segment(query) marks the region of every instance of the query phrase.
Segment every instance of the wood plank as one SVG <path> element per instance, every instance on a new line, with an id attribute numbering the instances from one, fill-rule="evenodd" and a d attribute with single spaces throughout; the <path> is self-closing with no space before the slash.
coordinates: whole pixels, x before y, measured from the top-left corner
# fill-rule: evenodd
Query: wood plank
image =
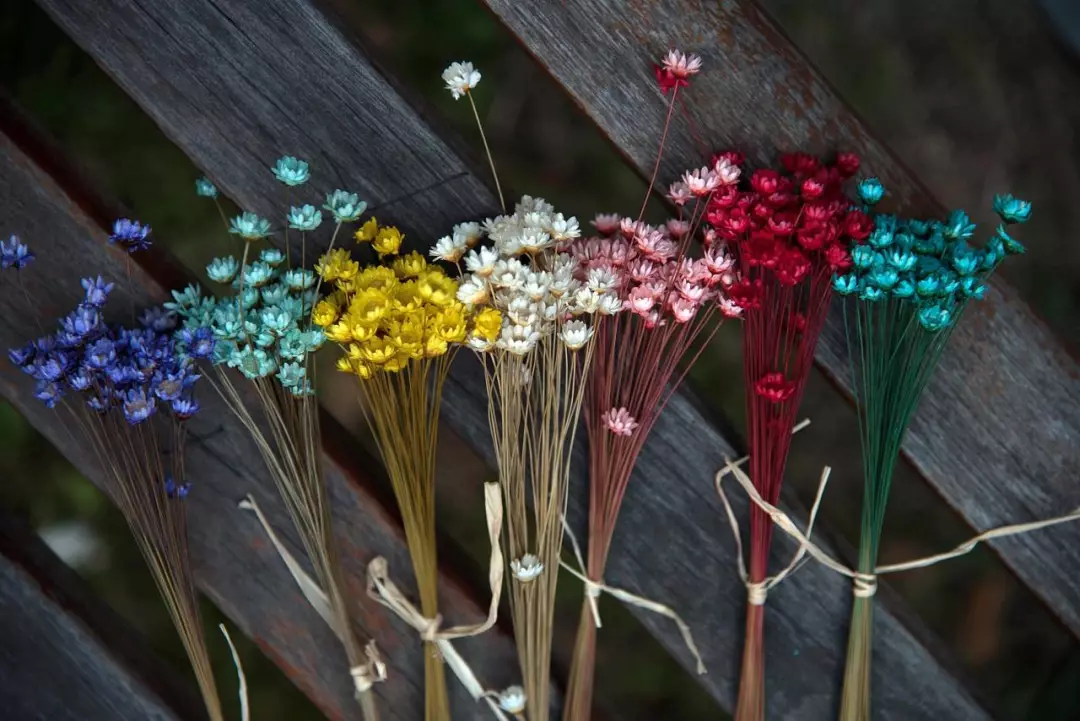
<path id="1" fill-rule="evenodd" d="M 694 1 L 550 0 L 522 3 L 511 0 L 484 0 L 488 6 L 563 85 L 639 171 L 651 173 L 666 106 L 651 77 L 651 64 L 671 46 L 702 55 L 705 67 L 684 97 L 692 126 L 678 121 L 668 143 L 661 177 L 669 178 L 686 167 L 698 165 L 713 148 L 738 147 L 756 165 L 774 162 L 779 152 L 797 149 L 822 154 L 851 149 L 864 157 L 864 172 L 878 176 L 905 212 L 941 214 L 942 208 L 921 183 L 869 131 L 758 6 L 750 0 Z M 1080 369 L 1047 328 L 1003 281 L 994 281 L 985 301 L 968 310 L 927 392 L 904 446 L 905 456 L 975 529 L 1053 516 L 1080 504 L 1080 488 L 1074 480 L 1080 457 Z M 1075 633 L 1080 634 L 1080 526 L 1075 524 L 991 543 L 1008 565 Z M 846 394 L 851 392 L 843 330 L 835 311 L 819 346 L 818 363 Z M 590 48 L 590 62 L 582 62 L 581 48 Z"/>
<path id="2" fill-rule="evenodd" d="M 185 23 L 178 23 L 168 2 L 142 8 L 124 0 L 106 0 L 98 12 L 125 19 L 119 32 L 68 0 L 41 0 L 58 21 L 152 115 L 172 139 L 244 206 L 266 214 L 280 206 L 282 191 L 266 180 L 265 165 L 286 149 L 314 160 L 314 168 L 348 187 L 361 188 L 381 218 L 395 222 L 411 236 L 426 242 L 445 233 L 451 223 L 493 212 L 493 198 L 467 166 L 373 70 L 348 39 L 340 35 L 306 3 L 275 0 L 256 18 L 238 2 L 188 3 Z M 730 445 L 698 414 L 680 399 L 655 433 L 659 439 L 645 460 L 644 475 L 663 485 L 664 497 L 659 503 L 640 480 L 632 484 L 626 517 L 612 556 L 610 581 L 679 605 L 703 640 L 713 672 L 702 680 L 708 690 L 730 709 L 742 632 L 743 593 L 734 581 L 733 548 L 708 480 Z M 775 658 L 777 677 L 807 680 L 776 703 L 779 716 L 785 709 L 809 719 L 826 716 L 835 702 L 849 595 L 840 581 L 810 569 L 799 574 L 805 585 L 776 595 L 790 600 L 778 613 Z M 949 672 L 885 611 L 883 637 L 896 639 L 883 647 L 895 652 L 879 664 L 879 671 L 912 681 L 919 694 L 896 694 L 890 718 L 986 717 L 978 705 Z M 462 357 L 455 369 L 444 412 L 452 427 L 476 448 L 489 453 L 481 388 Z M 677 474 L 657 476 L 670 440 L 691 437 L 702 455 L 687 455 Z M 676 631 L 641 611 L 638 616 L 685 663 Z M 223 35 L 246 52 L 226 63 L 201 63 Z M 333 77 L 299 68 L 314 52 L 333 55 L 341 70 Z M 296 66 L 276 67 L 275 49 L 308 37 L 319 37 L 319 43 L 303 43 Z M 656 527 L 669 529 L 678 560 L 649 544 L 650 535 L 632 531 Z M 811 625 L 804 624 L 805 600 L 799 590 L 826 599 Z M 417 183 L 410 189 L 398 185 L 433 172 L 448 180 L 440 184 Z M 322 132 L 322 113 L 333 128 L 337 118 L 349 118 L 348 132 Z M 571 516 L 580 529 L 584 506 L 577 496 Z M 319 98 L 333 88 L 333 105 Z M 255 93 L 248 80 L 249 74 L 260 79 Z M 818 668 L 822 675 L 806 677 L 806 668 Z M 269 75 L 258 68 L 265 62 L 275 67 Z M 364 138 L 363 148 L 351 143 L 354 137 Z M 389 181 L 372 174 L 393 172 Z M 921 711 L 909 698 L 921 699 Z M 704 581 L 700 569 L 710 569 Z"/>
<path id="3" fill-rule="evenodd" d="M 192 552 L 200 588 L 293 679 L 331 719 L 359 719 L 340 644 L 302 596 L 254 518 L 236 507 L 237 501 L 252 492 L 293 553 L 302 548 L 275 490 L 266 478 L 251 440 L 208 389 L 203 389 L 204 410 L 196 420 L 189 445 L 188 469 L 195 488 L 189 496 Z M 6 210 L 0 230 L 5 235 L 18 231 L 36 250 L 39 260 L 20 277 L 29 297 L 40 299 L 40 308 L 29 312 L 24 296 L 6 283 L 0 295 L 0 347 L 9 348 L 39 334 L 35 313 L 55 318 L 82 298 L 78 278 L 97 274 L 119 280 L 110 305 L 123 318 L 131 304 L 141 308 L 165 298 L 165 288 L 136 265 L 128 282 L 124 258 L 107 245 L 107 235 L 56 183 L 8 140 L 0 134 L 0 202 Z M 376 689 L 383 701 L 383 718 L 409 720 L 422 716 L 422 651 L 416 633 L 364 596 L 364 566 L 377 554 L 385 555 L 396 578 L 409 588 L 410 566 L 399 522 L 368 488 L 368 475 L 333 455 L 325 466 L 336 531 L 349 588 L 356 602 L 356 624 L 361 634 L 376 638 L 392 678 Z M 89 477 L 100 485 L 101 478 L 89 448 L 60 424 L 61 416 L 34 400 L 32 382 L 3 361 L 0 392 Z M 503 685 L 512 682 L 515 653 L 507 636 L 497 632 L 484 639 L 484 653 L 474 666 L 481 677 Z M 480 605 L 454 577 L 444 574 L 440 584 L 446 617 L 462 622 L 483 616 Z M 478 718 L 488 713 L 466 697 L 458 684 L 450 683 L 456 718 Z M 478 655 L 473 644 L 461 644 L 468 659 Z"/>
<path id="4" fill-rule="evenodd" d="M 206 719 L 206 714 L 193 682 L 163 661 L 148 645 L 144 638 L 102 600 L 36 536 L 26 522 L 5 512 L 0 513 L 0 652 L 0 704 L 8 721 L 111 719 L 118 721 L 173 721 L 177 719 Z"/>

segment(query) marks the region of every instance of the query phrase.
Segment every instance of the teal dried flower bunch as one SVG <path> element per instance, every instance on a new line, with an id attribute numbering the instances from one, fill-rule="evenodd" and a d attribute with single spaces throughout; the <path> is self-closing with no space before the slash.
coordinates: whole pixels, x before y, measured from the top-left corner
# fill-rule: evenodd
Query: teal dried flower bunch
<path id="1" fill-rule="evenodd" d="M 963 210 L 954 210 L 944 221 L 902 218 L 882 213 L 873 214 L 874 228 L 865 242 L 853 247 L 848 261 L 833 278 L 834 291 L 847 298 L 843 308 L 859 421 L 863 463 L 864 489 L 858 571 L 871 579 L 877 560 L 892 479 L 905 433 L 952 333 L 970 302 L 984 299 L 989 278 L 1006 257 L 1024 252 L 1023 246 L 1009 234 L 1009 226 L 1028 221 L 1032 204 L 1009 195 L 998 195 L 992 204 L 1002 223 L 980 247 L 971 243 L 977 227 Z M 840 715 L 841 721 L 870 718 L 870 670 L 874 584 L 856 584 Z M 885 195 L 881 183 L 870 178 L 859 183 L 859 196 L 867 212 Z"/>

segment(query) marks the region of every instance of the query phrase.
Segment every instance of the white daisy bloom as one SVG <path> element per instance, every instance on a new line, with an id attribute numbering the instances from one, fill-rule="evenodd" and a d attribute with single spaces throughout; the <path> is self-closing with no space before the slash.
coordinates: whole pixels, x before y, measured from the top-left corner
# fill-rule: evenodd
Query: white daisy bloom
<path id="1" fill-rule="evenodd" d="M 510 353 L 517 355 L 524 355 L 531 351 L 539 341 L 540 335 L 533 325 L 519 326 L 514 325 L 508 328 L 503 328 L 497 343 L 498 347 Z"/>
<path id="2" fill-rule="evenodd" d="M 523 215 L 530 212 L 553 213 L 555 208 L 552 205 L 542 198 L 523 195 L 515 208 L 515 212 Z"/>
<path id="3" fill-rule="evenodd" d="M 606 293 L 601 296 L 597 311 L 599 314 L 607 316 L 613 315 L 621 311 L 623 307 L 623 303 L 616 294 Z"/>
<path id="4" fill-rule="evenodd" d="M 482 278 L 470 276 L 463 282 L 459 286 L 456 296 L 459 301 L 470 307 L 486 304 L 490 299 L 490 292 L 487 284 Z"/>
<path id="5" fill-rule="evenodd" d="M 477 86 L 481 79 L 481 75 L 470 62 L 454 62 L 443 71 L 442 76 L 447 88 L 451 92 L 454 99 L 458 99 Z"/>
<path id="6" fill-rule="evenodd" d="M 578 221 L 576 217 L 564 218 L 563 213 L 556 213 L 546 229 L 556 241 L 568 241 L 580 237 L 581 233 Z"/>
<path id="7" fill-rule="evenodd" d="M 479 223 L 475 222 L 466 222 L 454 226 L 452 230 L 452 234 L 456 241 L 460 237 L 465 243 L 467 247 L 472 248 L 483 236 L 483 231 Z"/>
<path id="8" fill-rule="evenodd" d="M 520 686 L 515 685 L 506 688 L 497 695 L 498 704 L 500 709 L 508 713 L 516 715 L 520 715 L 524 713 L 527 701 L 524 689 Z"/>
<path id="9" fill-rule="evenodd" d="M 523 275 L 525 270 L 520 261 L 515 258 L 501 259 L 496 262 L 491 278 L 491 282 L 495 287 L 513 290 L 520 288 L 524 283 Z"/>
<path id="10" fill-rule="evenodd" d="M 465 257 L 465 266 L 468 271 L 479 277 L 485 278 L 489 277 L 493 273 L 499 257 L 496 251 L 487 247 L 479 247 L 481 248 L 471 250 Z"/>
<path id="11" fill-rule="evenodd" d="M 537 228 L 530 228 L 523 232 L 519 237 L 519 241 L 520 251 L 532 255 L 538 254 L 553 245 L 552 237 L 548 233 L 541 229 Z"/>
<path id="12" fill-rule="evenodd" d="M 700 197 L 707 195 L 718 187 L 721 181 L 720 177 L 713 171 L 706 167 L 685 172 L 682 178 L 682 182 L 689 190 L 692 195 Z"/>
<path id="13" fill-rule="evenodd" d="M 548 294 L 548 290 L 552 280 L 551 274 L 545 271 L 536 272 L 534 271 L 526 271 L 524 286 L 522 290 L 530 299 L 537 302 L 543 300 Z"/>
<path id="14" fill-rule="evenodd" d="M 448 236 L 444 236 L 438 240 L 435 244 L 429 251 L 429 255 L 436 259 L 451 263 L 457 263 L 463 256 L 467 248 L 463 243 L 459 244 L 455 239 Z"/>
<path id="15" fill-rule="evenodd" d="M 686 54 L 677 50 L 670 50 L 662 60 L 663 67 L 677 77 L 684 79 L 700 71 L 702 61 L 699 56 L 692 54 Z"/>
<path id="16" fill-rule="evenodd" d="M 599 293 L 602 293 L 613 290 L 617 284 L 617 278 L 613 271 L 608 268 L 597 267 L 589 269 L 586 281 L 586 285 L 589 289 Z"/>
<path id="17" fill-rule="evenodd" d="M 533 580 L 538 577 L 544 571 L 544 566 L 536 555 L 527 552 L 520 560 L 516 559 L 511 561 L 511 569 L 515 578 L 522 582 L 528 582 Z"/>
<path id="18" fill-rule="evenodd" d="M 738 182 L 741 175 L 741 169 L 725 158 L 719 158 L 714 166 L 713 171 L 723 184 L 728 185 L 733 185 Z"/>
<path id="19" fill-rule="evenodd" d="M 486 352 L 490 350 L 495 346 L 495 342 L 478 336 L 470 336 L 467 340 L 467 345 L 476 352 Z"/>
<path id="20" fill-rule="evenodd" d="M 601 295 L 587 287 L 581 287 L 576 292 L 573 299 L 573 307 L 576 312 L 592 314 L 598 311 L 600 303 Z"/>
<path id="21" fill-rule="evenodd" d="M 561 337 L 566 347 L 572 350 L 577 350 L 583 347 L 591 338 L 593 334 L 593 329 L 582 321 L 578 320 L 574 320 L 566 323 L 562 328 Z"/>

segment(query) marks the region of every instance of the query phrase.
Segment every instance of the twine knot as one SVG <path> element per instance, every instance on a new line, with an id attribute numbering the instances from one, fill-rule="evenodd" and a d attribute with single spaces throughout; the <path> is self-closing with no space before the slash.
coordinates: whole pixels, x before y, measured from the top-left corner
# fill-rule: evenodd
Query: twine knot
<path id="1" fill-rule="evenodd" d="M 584 590 L 585 594 L 588 598 L 595 599 L 599 598 L 603 591 L 603 581 L 597 582 L 587 578 L 584 582 Z"/>
<path id="2" fill-rule="evenodd" d="M 418 624 L 417 630 L 422 641 L 430 643 L 434 643 L 441 640 L 439 633 L 442 620 L 442 616 L 438 614 L 433 618 L 422 617 L 422 625 Z"/>
<path id="3" fill-rule="evenodd" d="M 877 588 L 877 577 L 872 574 L 856 574 L 853 579 L 853 595 L 857 598 L 871 598 L 876 594 Z"/>
<path id="4" fill-rule="evenodd" d="M 756 583 L 747 581 L 746 585 L 749 605 L 762 606 L 766 603 L 769 585 L 769 581 L 764 581 Z"/>

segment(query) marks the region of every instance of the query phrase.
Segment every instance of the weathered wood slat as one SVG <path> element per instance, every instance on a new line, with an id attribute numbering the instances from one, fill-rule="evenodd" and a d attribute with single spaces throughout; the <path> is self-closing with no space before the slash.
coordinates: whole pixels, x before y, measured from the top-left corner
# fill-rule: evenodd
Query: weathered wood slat
<path id="1" fill-rule="evenodd" d="M 633 2 L 618 0 L 543 0 L 524 4 L 513 0 L 484 1 L 570 92 L 624 154 L 643 173 L 652 170 L 666 106 L 651 76 L 651 64 L 671 47 L 701 54 L 705 66 L 683 98 L 693 127 L 679 119 L 667 145 L 661 178 L 700 164 L 713 149 L 737 147 L 755 164 L 773 163 L 779 152 L 797 150 L 827 154 L 839 149 L 857 151 L 864 159 L 864 172 L 878 176 L 904 211 L 941 214 L 940 204 L 867 129 L 756 4 L 748 0 Z M 908 459 L 962 516 L 977 529 L 1057 515 L 1080 504 L 1076 471 L 1080 463 L 1080 369 L 1044 325 L 1004 282 L 994 282 L 986 299 L 967 312 L 926 395 L 903 448 Z M 1009 566 L 1079 635 L 1080 631 L 1080 526 L 1073 525 L 991 543 Z M 835 311 L 818 349 L 818 364 L 847 394 L 851 392 L 843 331 Z"/>
<path id="2" fill-rule="evenodd" d="M 285 150 L 311 159 L 316 173 L 362 192 L 383 219 L 397 223 L 411 236 L 429 240 L 444 234 L 451 223 L 493 212 L 493 198 L 467 167 L 377 75 L 357 51 L 305 2 L 273 0 L 255 17 L 239 2 L 186 2 L 182 17 L 173 2 L 142 7 L 123 0 L 106 0 L 91 13 L 70 0 L 40 0 L 64 28 L 150 113 L 166 132 L 239 203 L 266 214 L 280 206 L 281 191 L 264 171 L 268 161 Z M 683 400 L 678 398 L 657 430 L 657 438 L 643 460 L 642 477 L 633 483 L 612 560 L 610 581 L 679 605 L 703 642 L 712 671 L 702 682 L 730 709 L 742 628 L 743 593 L 735 580 L 732 543 L 709 485 L 710 475 L 731 447 Z M 778 687 L 775 710 L 779 718 L 826 718 L 835 702 L 849 593 L 840 581 L 809 567 L 776 596 L 775 630 L 769 631 L 772 671 L 793 684 L 785 694 Z M 882 702 L 884 718 L 986 718 L 986 714 L 943 667 L 884 610 L 881 648 L 890 651 L 877 668 L 907 684 Z M 454 372 L 444 411 L 450 424 L 477 448 L 489 452 L 481 388 L 463 357 Z M 684 661 L 676 631 L 642 611 L 638 616 Z M 652 543 L 654 528 L 664 528 L 675 555 Z M 577 494 L 571 514 L 580 528 L 583 506 Z M 228 51 L 228 62 L 202 62 L 211 53 Z M 296 50 L 285 65 L 278 58 L 282 46 Z M 337 65 L 333 75 L 321 71 L 330 56 Z M 122 28 L 100 17 L 124 18 Z"/>
<path id="3" fill-rule="evenodd" d="M 5 512 L 0 515 L 0 706 L 9 721 L 112 719 L 119 721 L 166 721 L 207 718 L 193 684 L 151 651 L 143 638 L 100 598 L 37 537 L 25 522 Z"/>
<path id="4" fill-rule="evenodd" d="M 200 588 L 257 643 L 331 719 L 359 719 L 340 644 L 302 596 L 254 518 L 235 506 L 248 492 L 254 495 L 285 542 L 301 557 L 299 540 L 247 434 L 207 387 L 202 394 L 203 410 L 192 429 L 187 466 L 194 489 L 189 497 L 192 552 Z M 80 300 L 79 277 L 99 274 L 119 281 L 109 306 L 123 318 L 130 304 L 141 307 L 163 300 L 167 290 L 134 264 L 127 280 L 124 258 L 107 246 L 106 235 L 59 186 L 7 139 L 0 134 L 0 204 L 6 209 L 0 224 L 4 236 L 16 231 L 34 245 L 39 260 L 20 276 L 25 290 L 42 305 L 32 312 L 7 276 L 0 290 L 0 347 L 9 348 L 40 333 L 35 314 L 55 317 Z M 384 701 L 383 718 L 410 721 L 422 715 L 422 650 L 414 632 L 364 595 L 364 566 L 377 554 L 387 556 L 393 576 L 410 588 L 411 568 L 399 523 L 368 490 L 361 474 L 328 456 L 326 470 L 341 557 L 357 611 L 355 619 L 362 634 L 376 638 L 392 678 L 375 689 Z M 101 478 L 88 447 L 64 429 L 59 412 L 48 410 L 33 397 L 32 382 L 4 361 L 0 391 L 77 466 L 100 485 Z M 507 636 L 497 632 L 483 639 L 484 654 L 474 666 L 480 676 L 494 684 L 510 684 L 515 654 Z M 446 618 L 464 621 L 481 617 L 484 611 L 457 581 L 444 575 L 440 586 Z M 459 684 L 450 683 L 456 718 L 480 718 L 487 713 L 465 696 Z M 462 644 L 467 657 L 477 656 L 474 646 Z"/>

